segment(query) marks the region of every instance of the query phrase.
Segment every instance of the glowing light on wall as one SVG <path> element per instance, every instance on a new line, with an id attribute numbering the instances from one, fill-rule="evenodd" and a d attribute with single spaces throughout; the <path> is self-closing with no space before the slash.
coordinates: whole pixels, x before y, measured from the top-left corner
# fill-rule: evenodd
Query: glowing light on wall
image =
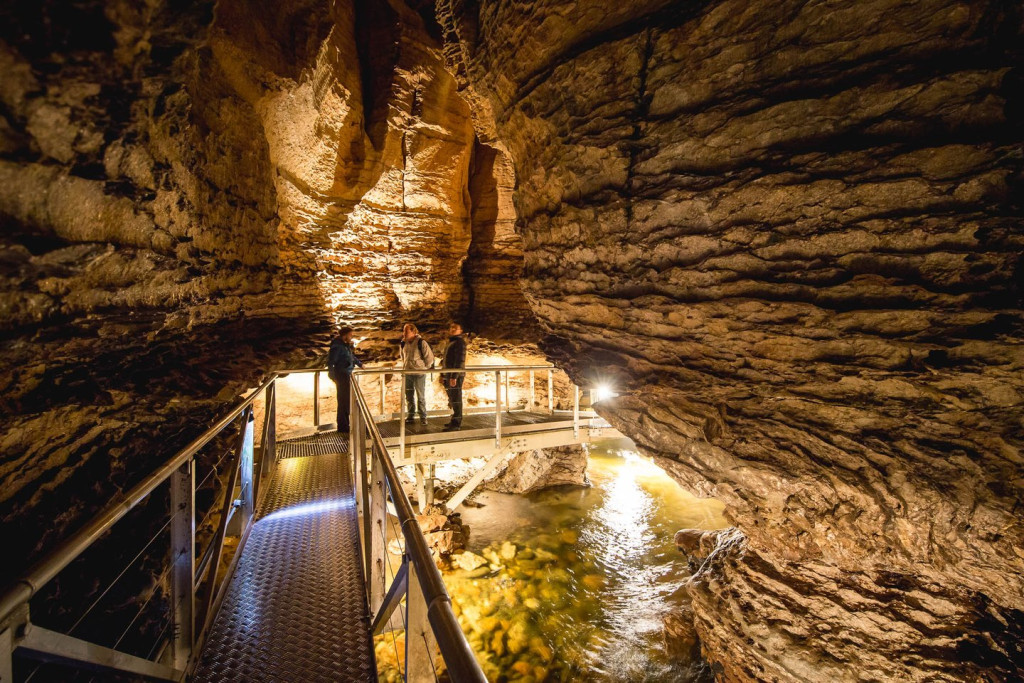
<path id="1" fill-rule="evenodd" d="M 618 395 L 612 390 L 610 385 L 602 383 L 595 386 L 593 390 L 593 397 L 594 402 L 599 402 L 606 399 L 613 398 Z"/>

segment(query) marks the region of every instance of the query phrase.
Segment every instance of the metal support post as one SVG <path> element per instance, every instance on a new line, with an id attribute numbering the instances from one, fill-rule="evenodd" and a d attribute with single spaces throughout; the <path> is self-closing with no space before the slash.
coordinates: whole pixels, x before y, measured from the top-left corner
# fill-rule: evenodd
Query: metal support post
<path id="1" fill-rule="evenodd" d="M 264 421 L 261 434 L 259 463 L 254 483 L 254 499 L 259 502 L 259 493 L 263 480 L 269 472 L 269 464 L 273 462 L 274 457 L 271 447 L 271 438 L 273 417 L 274 383 L 272 382 L 267 387 L 264 394 L 265 398 Z"/>
<path id="2" fill-rule="evenodd" d="M 573 426 L 574 440 L 579 440 L 579 414 L 580 394 L 579 387 L 574 384 L 573 386 L 574 396 L 573 419 Z"/>
<path id="3" fill-rule="evenodd" d="M 373 464 L 370 511 L 371 533 L 368 538 L 369 566 L 366 574 L 369 585 L 368 604 L 371 614 L 375 614 L 382 603 L 385 595 L 385 557 L 387 541 L 386 517 L 387 513 L 387 493 L 382 464 L 375 460 Z"/>
<path id="4" fill-rule="evenodd" d="M 529 374 L 529 392 L 528 409 L 532 411 L 536 405 L 535 394 L 535 370 L 530 369 Z"/>
<path id="5" fill-rule="evenodd" d="M 12 655 L 14 646 L 13 639 L 14 625 L 7 625 L 0 633 L 0 683 L 13 683 L 13 666 Z"/>
<path id="6" fill-rule="evenodd" d="M 505 378 L 505 392 L 506 412 L 510 412 L 511 408 L 510 391 L 510 372 L 506 371 L 504 376 Z"/>
<path id="7" fill-rule="evenodd" d="M 427 507 L 434 505 L 435 500 L 435 489 L 436 467 L 433 463 L 428 466 L 428 475 L 426 479 L 425 494 Z"/>
<path id="8" fill-rule="evenodd" d="M 495 405 L 495 443 L 496 447 L 500 447 L 501 441 L 501 424 L 502 420 L 501 411 L 501 386 L 500 371 L 495 371 L 496 400 Z"/>
<path id="9" fill-rule="evenodd" d="M 383 419 L 387 415 L 386 405 L 386 375 L 382 373 L 379 375 L 380 383 L 380 403 L 381 407 L 380 414 Z"/>
<path id="10" fill-rule="evenodd" d="M 433 660 L 436 647 L 433 633 L 428 620 L 428 608 L 419 581 L 414 563 L 410 562 L 409 567 L 406 601 L 406 654 L 405 680 L 409 683 L 431 683 L 435 681 Z"/>
<path id="11" fill-rule="evenodd" d="M 405 375 L 400 374 L 400 386 L 399 423 L 399 461 L 405 460 L 405 437 L 406 433 L 405 422 L 406 402 L 405 379 Z"/>
<path id="12" fill-rule="evenodd" d="M 194 584 L 195 562 L 195 477 L 194 460 L 189 460 L 170 476 L 170 512 L 173 516 L 170 527 L 171 535 L 171 561 L 172 567 L 170 581 L 171 610 L 173 618 L 172 666 L 176 669 L 184 669 L 188 664 L 195 641 L 195 588 Z"/>
<path id="13" fill-rule="evenodd" d="M 320 424 L 320 409 L 319 394 L 320 372 L 316 371 L 314 374 L 314 383 L 313 392 L 314 396 L 313 401 L 313 416 L 314 428 L 318 428 Z"/>
<path id="14" fill-rule="evenodd" d="M 350 415 L 349 450 L 354 478 L 354 492 L 358 514 L 362 514 L 364 507 L 363 493 L 365 478 L 363 448 L 363 416 L 356 398 L 356 388 L 355 383 L 357 379 L 354 375 L 350 384 Z"/>
<path id="15" fill-rule="evenodd" d="M 356 493 L 358 504 L 358 513 L 364 517 L 364 523 L 369 504 L 367 442 L 367 426 L 360 417 L 357 428 L 355 432 L 357 436 L 355 456 L 355 470 L 357 474 L 356 487 Z"/>
<path id="16" fill-rule="evenodd" d="M 240 497 L 237 502 L 238 508 L 232 518 L 229 535 L 237 537 L 242 535 L 248 527 L 253 516 L 254 508 L 253 488 L 254 450 L 253 443 L 254 421 L 253 413 L 250 409 L 247 421 L 243 424 L 244 438 L 240 458 L 240 469 L 239 473 L 240 485 Z"/>
<path id="17" fill-rule="evenodd" d="M 269 455 L 269 462 L 276 464 L 277 460 L 276 439 L 276 379 L 268 389 L 268 399 L 267 420 L 269 420 L 268 435 L 264 453 Z"/>
<path id="18" fill-rule="evenodd" d="M 418 510 L 420 514 L 424 513 L 426 509 L 426 501 L 425 466 L 421 464 L 414 465 L 415 475 L 415 481 Z"/>
<path id="19" fill-rule="evenodd" d="M 251 413 L 251 407 L 247 407 L 240 416 L 239 435 L 235 448 L 236 458 L 232 463 L 225 489 L 224 499 L 221 510 L 221 516 L 215 536 L 211 542 L 213 548 L 206 580 L 207 586 L 201 608 L 196 612 L 201 618 L 204 630 L 211 622 L 217 594 L 216 576 L 223 550 L 225 538 L 232 508 L 234 491 L 238 478 L 239 467 L 245 436 L 246 429 Z"/>
<path id="20" fill-rule="evenodd" d="M 552 415 L 554 411 L 553 388 L 553 372 L 550 368 L 547 372 L 548 396 L 548 413 Z"/>

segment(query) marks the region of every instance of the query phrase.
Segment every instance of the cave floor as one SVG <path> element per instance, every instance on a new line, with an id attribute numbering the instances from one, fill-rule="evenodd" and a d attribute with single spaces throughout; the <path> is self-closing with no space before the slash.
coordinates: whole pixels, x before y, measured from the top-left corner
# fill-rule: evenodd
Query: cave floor
<path id="1" fill-rule="evenodd" d="M 332 452 L 281 459 L 239 560 L 221 608 L 214 623 L 193 681 L 360 681 L 377 680 L 360 559 L 358 522 L 346 443 L 338 439 Z"/>

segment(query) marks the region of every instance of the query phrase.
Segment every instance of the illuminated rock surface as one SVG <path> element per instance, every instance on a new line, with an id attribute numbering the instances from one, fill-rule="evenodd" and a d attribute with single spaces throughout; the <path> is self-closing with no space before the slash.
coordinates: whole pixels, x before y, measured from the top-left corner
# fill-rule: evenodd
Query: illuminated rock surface
<path id="1" fill-rule="evenodd" d="M 551 341 L 549 351 L 579 377 L 608 374 L 627 395 L 601 404 L 600 412 L 663 462 L 689 489 L 722 499 L 739 528 L 703 568 L 691 591 L 704 652 L 726 680 L 958 680 L 1019 675 L 1024 655 L 1024 563 L 1022 417 L 1020 157 L 1021 8 L 997 2 L 710 2 L 446 2 L 440 3 L 449 61 L 476 107 L 478 128 L 504 143 L 515 161 L 525 258 L 525 291 Z"/>
<path id="2" fill-rule="evenodd" d="M 689 591 L 704 653 L 726 680 L 999 680 L 1021 675 L 1024 608 L 1021 301 L 1021 12 L 1019 4 L 991 1 L 740 2 L 438 0 L 436 21 L 431 3 L 221 2 L 178 4 L 80 1 L 7 4 L 0 12 L 0 413 L 0 523 L 14 531 L 7 552 L 28 561 L 194 435 L 270 365 L 312 361 L 332 321 L 356 324 L 378 356 L 406 318 L 434 328 L 450 315 L 467 316 L 493 337 L 537 341 L 578 377 L 607 376 L 624 395 L 599 409 L 691 490 L 723 499 L 738 530 L 722 536 Z M 537 329 L 516 284 L 522 266 L 526 298 L 541 324 Z"/>
<path id="3" fill-rule="evenodd" d="M 367 354 L 390 358 L 400 324 L 411 319 L 429 330 L 461 316 L 473 330 L 504 321 L 503 339 L 535 340 L 529 311 L 516 284 L 522 254 L 512 232 L 511 167 L 501 156 L 475 139 L 468 105 L 443 67 L 438 32 L 430 11 L 419 13 L 400 2 L 359 5 L 308 1 L 271 7 L 241 0 L 175 6 L 82 0 L 70 3 L 10 3 L 0 11 L 0 223 L 0 364 L 3 457 L 0 461 L 0 521 L 16 530 L 11 553 L 30 558 L 194 436 L 265 370 L 289 362 L 310 363 L 325 347 L 331 322 L 356 325 Z M 472 269 L 463 266 L 470 251 L 476 255 Z"/>

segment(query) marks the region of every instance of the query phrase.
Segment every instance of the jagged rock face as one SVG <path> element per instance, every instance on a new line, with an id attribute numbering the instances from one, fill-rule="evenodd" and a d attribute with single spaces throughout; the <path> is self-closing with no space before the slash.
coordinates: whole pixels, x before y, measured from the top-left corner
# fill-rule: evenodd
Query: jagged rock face
<path id="1" fill-rule="evenodd" d="M 0 412 L 0 522 L 16 531 L 11 552 L 28 560 L 193 437 L 266 370 L 294 361 L 309 363 L 324 349 L 333 322 L 360 327 L 369 355 L 388 356 L 387 340 L 408 319 L 430 329 L 455 316 L 486 321 L 494 305 L 521 322 L 531 315 L 517 286 L 503 296 L 490 280 L 516 278 L 500 271 L 520 253 L 514 233 L 511 166 L 474 137 L 469 106 L 444 68 L 433 12 L 401 3 L 333 3 L 317 0 L 281 4 L 238 1 L 181 3 L 78 0 L 71 2 L 9 3 L 0 12 L 0 330 Z M 513 326 L 509 339 L 537 341 L 525 323 Z M 484 255 L 471 273 L 463 265 L 470 250 Z"/>
<path id="2" fill-rule="evenodd" d="M 1024 354 L 1021 348 L 1021 7 L 982 1 L 767 3 L 732 0 L 681 4 L 660 2 L 447 0 L 438 5 L 450 62 L 473 106 L 480 136 L 498 138 L 514 159 L 525 257 L 524 290 L 551 342 L 550 351 L 579 378 L 610 378 L 625 395 L 598 408 L 692 490 L 723 499 L 741 532 L 705 565 L 691 588 L 705 652 L 725 680 L 950 680 L 1020 676 L 1024 599 L 1022 410 Z"/>
<path id="3" fill-rule="evenodd" d="M 522 452 L 511 455 L 500 467 L 497 474 L 487 479 L 483 484 L 484 488 L 504 493 L 523 494 L 551 487 L 570 485 L 575 486 L 589 486 L 590 482 L 587 476 L 588 453 L 583 446 L 567 446 Z"/>

